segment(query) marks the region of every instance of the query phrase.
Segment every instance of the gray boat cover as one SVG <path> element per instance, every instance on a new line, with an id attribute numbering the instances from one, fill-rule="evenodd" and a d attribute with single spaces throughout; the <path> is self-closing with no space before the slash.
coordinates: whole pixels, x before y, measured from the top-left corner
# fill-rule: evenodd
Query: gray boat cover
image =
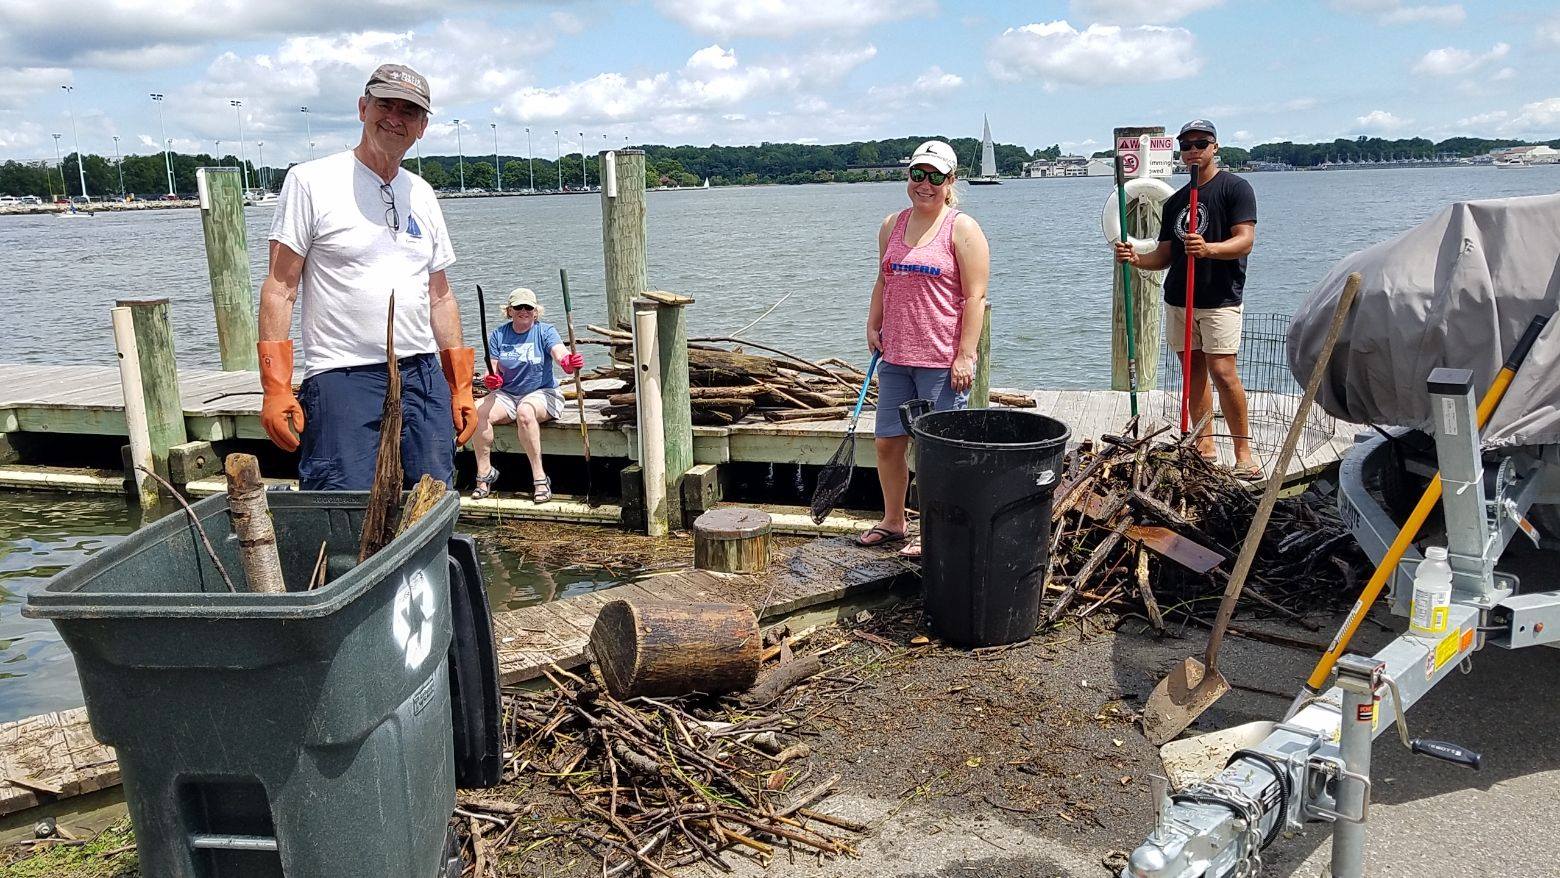
<path id="1" fill-rule="evenodd" d="M 1554 314 L 1560 301 L 1560 194 L 1455 203 L 1403 235 L 1352 254 L 1335 265 L 1296 312 L 1287 337 L 1291 374 L 1304 387 L 1320 354 L 1335 307 L 1350 272 L 1360 272 L 1363 282 L 1319 390 L 1317 402 L 1334 416 L 1351 422 L 1429 428 L 1430 408 L 1424 382 L 1434 368 L 1445 366 L 1473 370 L 1476 395 L 1481 396 L 1534 316 Z M 1486 447 L 1560 444 L 1560 319 L 1547 324 L 1483 434 Z"/>

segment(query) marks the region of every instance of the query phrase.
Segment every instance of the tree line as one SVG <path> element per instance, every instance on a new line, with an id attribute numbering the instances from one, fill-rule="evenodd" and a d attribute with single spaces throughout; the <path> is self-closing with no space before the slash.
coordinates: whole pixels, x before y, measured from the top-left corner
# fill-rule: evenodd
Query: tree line
<path id="1" fill-rule="evenodd" d="M 892 172 L 920 143 L 937 135 L 917 136 L 827 145 L 768 142 L 753 146 L 646 146 L 646 185 L 692 187 L 708 179 L 713 186 L 868 181 Z M 1477 156 L 1498 148 L 1530 144 L 1520 140 L 1456 137 L 1434 142 L 1421 137 L 1396 139 L 1358 137 L 1322 143 L 1270 143 L 1249 148 L 1221 147 L 1220 158 L 1225 165 L 1238 168 L 1252 161 L 1279 162 L 1302 168 L 1334 163 Z M 600 185 L 597 157 L 574 154 L 555 160 L 500 155 L 498 166 L 491 160 L 432 155 L 421 159 L 421 175 L 435 189 L 459 190 L 463 173 L 465 188 L 497 189 L 501 170 L 504 190 L 574 188 Z M 120 191 L 119 172 L 123 171 L 124 191 L 142 198 L 155 198 L 169 190 L 163 154 L 125 156 L 117 169 L 112 158 L 90 154 L 81 159 L 90 195 L 115 198 Z M 35 195 L 48 200 L 59 194 L 80 195 L 78 156 L 73 152 L 60 163 L 7 161 L 0 164 L 0 195 Z M 182 195 L 195 192 L 195 168 L 215 165 L 240 166 L 237 157 L 172 153 L 173 189 Z M 1032 151 L 1020 145 L 998 143 L 994 146 L 1000 175 L 1017 176 L 1028 161 L 1060 157 L 1060 145 Z M 945 137 L 961 159 L 960 175 L 968 177 L 979 158 L 978 139 Z M 251 187 L 278 189 L 288 169 L 257 167 L 245 161 Z M 419 161 L 413 157 L 402 164 L 417 173 Z M 1111 157 L 1113 149 L 1093 153 L 1094 157 Z M 1547 144 L 1560 149 L 1560 138 Z"/>

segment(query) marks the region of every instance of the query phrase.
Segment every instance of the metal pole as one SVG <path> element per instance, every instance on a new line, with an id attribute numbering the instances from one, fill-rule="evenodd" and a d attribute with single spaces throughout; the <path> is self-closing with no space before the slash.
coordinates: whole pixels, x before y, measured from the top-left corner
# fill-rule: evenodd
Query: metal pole
<path id="1" fill-rule="evenodd" d="M 120 137 L 116 135 L 112 137 L 115 148 L 116 168 L 118 172 L 119 184 L 119 197 L 122 202 L 125 198 L 125 190 L 122 167 L 122 162 L 119 147 L 119 143 Z"/>
<path id="2" fill-rule="evenodd" d="M 157 105 L 159 116 L 159 121 L 162 140 L 164 144 L 165 167 L 167 175 L 168 195 L 174 195 L 175 191 L 170 152 L 171 143 L 167 137 L 163 111 L 163 105 L 164 95 L 160 93 L 150 93 L 150 97 Z"/>
<path id="3" fill-rule="evenodd" d="M 238 129 L 240 145 L 238 158 L 244 189 L 247 193 L 250 188 L 247 172 L 247 165 L 245 154 L 242 121 L 242 100 L 230 100 L 230 104 L 234 106 L 238 121 Z"/>
<path id="4" fill-rule="evenodd" d="M 493 131 L 495 150 L 495 169 L 497 184 L 497 189 L 499 193 L 503 193 L 502 176 L 502 168 L 500 163 L 498 135 L 497 136 L 496 122 L 490 122 L 490 126 Z"/>
<path id="5" fill-rule="evenodd" d="M 214 158 L 215 158 L 219 167 L 225 166 L 221 153 L 220 147 L 221 141 L 219 139 L 214 141 L 216 154 Z"/>
<path id="6" fill-rule="evenodd" d="M 557 191 L 563 192 L 561 161 L 561 142 L 558 138 L 560 133 L 555 129 L 555 154 L 557 158 Z"/>
<path id="7" fill-rule="evenodd" d="M 56 148 L 56 166 L 61 178 L 62 184 L 62 195 L 66 196 L 68 201 L 68 193 L 66 190 L 66 186 L 60 149 L 60 144 L 61 134 L 56 133 L 52 135 L 54 139 Z M 52 178 L 50 184 L 52 194 Z"/>
<path id="8" fill-rule="evenodd" d="M 453 119 L 452 121 L 456 128 L 458 156 L 458 162 L 460 182 L 460 190 L 463 195 L 466 191 L 464 176 L 463 159 L 463 149 L 461 143 L 461 130 L 460 128 L 461 120 L 457 119 Z"/>
<path id="9" fill-rule="evenodd" d="M 1365 871 L 1366 818 L 1369 808 L 1369 782 L 1374 721 L 1378 707 L 1375 700 L 1381 666 L 1376 660 L 1350 654 L 1339 661 L 1337 685 L 1343 692 L 1343 710 L 1341 721 L 1339 752 L 1347 773 L 1337 781 L 1336 812 L 1347 817 L 1334 822 L 1330 877 L 1335 878 L 1363 878 Z"/>
<path id="10" fill-rule="evenodd" d="M 534 170 L 534 158 L 532 149 L 531 132 L 530 128 L 526 126 L 525 130 L 527 137 L 527 148 L 529 175 L 529 192 L 534 193 L 535 189 Z"/>
<path id="11" fill-rule="evenodd" d="M 418 170 L 417 173 L 420 178 L 423 174 L 422 159 L 420 149 L 420 140 L 416 143 L 417 163 Z"/>
<path id="12" fill-rule="evenodd" d="M 75 122 L 73 108 L 73 95 L 74 87 L 69 85 L 61 85 L 62 89 L 67 93 L 67 100 L 78 167 L 78 172 L 83 198 L 87 198 L 87 192 L 84 171 L 84 164 Z"/>
<path id="13" fill-rule="evenodd" d="M 582 186 L 583 189 L 588 192 L 588 178 L 586 168 L 586 163 L 585 144 L 583 132 L 579 132 L 581 139 Z"/>
<path id="14" fill-rule="evenodd" d="M 304 116 L 306 127 L 306 136 L 309 146 L 309 156 L 311 160 L 314 158 L 314 142 L 312 139 L 312 132 L 309 114 L 309 108 L 306 106 L 301 106 L 300 111 Z"/>
<path id="15" fill-rule="evenodd" d="M 268 184 L 265 165 L 263 158 L 263 141 L 258 141 L 257 145 L 259 153 L 257 172 L 257 181 L 262 189 L 268 189 Z"/>

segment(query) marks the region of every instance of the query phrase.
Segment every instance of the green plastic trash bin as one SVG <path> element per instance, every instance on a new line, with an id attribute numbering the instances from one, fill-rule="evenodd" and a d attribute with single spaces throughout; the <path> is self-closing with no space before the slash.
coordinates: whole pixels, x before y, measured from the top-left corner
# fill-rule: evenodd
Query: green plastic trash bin
<path id="1" fill-rule="evenodd" d="M 452 633 L 447 546 L 458 510 L 458 496 L 446 493 L 430 513 L 364 564 L 355 564 L 367 493 L 276 492 L 269 499 L 288 589 L 302 589 L 325 542 L 331 579 L 322 588 L 278 594 L 230 593 L 185 514 L 166 517 L 55 579 L 29 599 L 25 614 L 53 620 L 75 658 L 94 735 L 116 748 L 144 875 L 166 878 L 429 878 L 444 874 L 446 830 L 455 795 L 448 651 Z M 193 506 L 228 572 L 241 587 L 243 574 L 223 495 Z"/>

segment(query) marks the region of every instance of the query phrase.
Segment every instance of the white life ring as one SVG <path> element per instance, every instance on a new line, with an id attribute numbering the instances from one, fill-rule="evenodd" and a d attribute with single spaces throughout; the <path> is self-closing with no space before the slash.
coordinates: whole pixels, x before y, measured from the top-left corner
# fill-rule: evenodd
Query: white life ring
<path id="1" fill-rule="evenodd" d="M 1141 177 L 1127 180 L 1124 187 L 1129 203 L 1145 198 L 1156 211 L 1176 190 L 1167 183 L 1154 177 Z M 1121 240 L 1120 213 L 1117 190 L 1112 188 L 1106 201 L 1102 215 L 1102 229 L 1107 241 L 1113 245 Z M 1136 253 L 1145 254 L 1156 250 L 1160 242 L 1156 239 L 1147 239 L 1128 236 L 1128 241 Z"/>

